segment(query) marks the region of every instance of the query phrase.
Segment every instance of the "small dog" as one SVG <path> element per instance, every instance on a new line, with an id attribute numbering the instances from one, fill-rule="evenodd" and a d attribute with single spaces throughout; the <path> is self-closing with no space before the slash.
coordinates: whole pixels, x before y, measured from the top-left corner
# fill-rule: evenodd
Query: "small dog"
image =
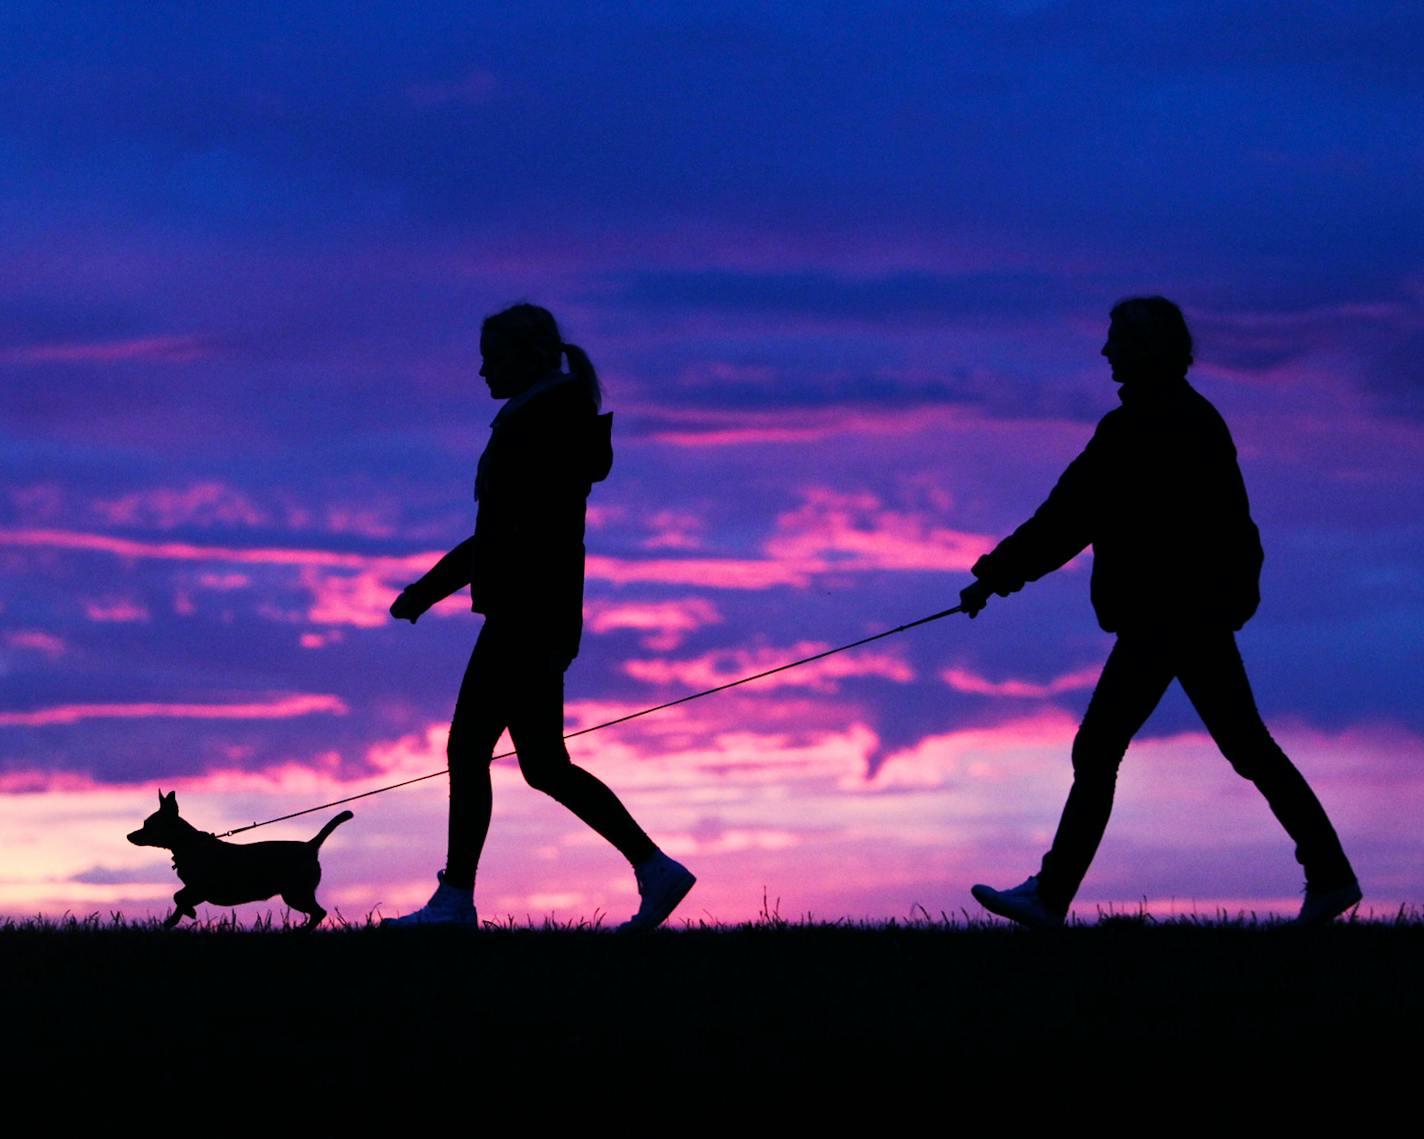
<path id="1" fill-rule="evenodd" d="M 337 826 L 354 817 L 350 810 L 341 812 L 308 841 L 270 841 L 239 845 L 222 842 L 212 833 L 200 831 L 179 817 L 175 791 L 165 795 L 159 790 L 159 810 L 147 818 L 140 829 L 126 835 L 131 844 L 169 849 L 173 856 L 173 866 L 184 886 L 174 895 L 176 909 L 164 922 L 165 929 L 176 925 L 184 915 L 196 919 L 195 905 L 205 902 L 226 906 L 265 900 L 279 893 L 286 905 L 309 916 L 302 929 L 311 930 L 327 915 L 314 896 L 321 874 L 317 853 L 321 844 Z"/>

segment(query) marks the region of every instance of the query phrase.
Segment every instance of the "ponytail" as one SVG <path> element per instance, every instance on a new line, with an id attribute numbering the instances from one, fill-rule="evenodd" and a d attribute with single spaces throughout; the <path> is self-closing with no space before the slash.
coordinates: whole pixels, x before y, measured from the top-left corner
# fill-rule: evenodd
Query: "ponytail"
<path id="1" fill-rule="evenodd" d="M 591 360 L 583 349 L 573 344 L 565 342 L 561 345 L 563 353 L 568 359 L 570 372 L 593 404 L 596 410 L 602 407 L 602 388 Z"/>
<path id="2" fill-rule="evenodd" d="M 558 369 L 561 353 L 568 358 L 570 373 L 597 410 L 602 406 L 602 389 L 596 372 L 587 354 L 577 345 L 564 342 L 554 317 L 547 309 L 524 301 L 487 317 L 482 324 L 482 337 L 495 336 L 517 349 L 542 370 L 550 371 Z"/>

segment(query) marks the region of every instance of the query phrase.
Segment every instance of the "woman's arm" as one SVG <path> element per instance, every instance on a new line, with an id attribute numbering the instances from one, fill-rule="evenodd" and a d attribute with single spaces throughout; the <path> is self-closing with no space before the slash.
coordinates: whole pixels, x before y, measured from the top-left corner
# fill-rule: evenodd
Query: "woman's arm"
<path id="1" fill-rule="evenodd" d="M 470 537 L 458 545 L 438 561 L 435 566 L 418 581 L 406 587 L 391 606 L 390 611 L 393 617 L 415 623 L 419 617 L 441 600 L 471 583 L 472 575 L 474 537 Z"/>

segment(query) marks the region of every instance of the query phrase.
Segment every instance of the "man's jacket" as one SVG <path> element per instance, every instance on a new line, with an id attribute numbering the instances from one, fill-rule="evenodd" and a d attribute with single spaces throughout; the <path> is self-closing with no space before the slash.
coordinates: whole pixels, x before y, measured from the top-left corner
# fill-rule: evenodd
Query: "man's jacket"
<path id="1" fill-rule="evenodd" d="M 1068 466 L 1049 496 L 1032 517 L 975 564 L 972 573 L 1003 596 L 1065 564 L 1090 544 L 1094 551 L 1091 596 L 1100 625 L 1108 632 L 1207 625 L 1241 628 L 1257 609 L 1263 553 L 1228 428 L 1215 408 L 1183 379 L 1125 384 L 1119 393 L 1123 405 L 1103 417 L 1085 450 Z"/>

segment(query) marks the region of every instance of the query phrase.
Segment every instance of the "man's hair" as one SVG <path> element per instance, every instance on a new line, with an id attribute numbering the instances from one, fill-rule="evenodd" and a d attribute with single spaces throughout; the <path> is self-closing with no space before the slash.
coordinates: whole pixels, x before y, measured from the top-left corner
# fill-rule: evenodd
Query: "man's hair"
<path id="1" fill-rule="evenodd" d="M 1127 298 L 1120 301 L 1111 310 L 1110 319 L 1129 329 L 1132 340 L 1163 368 L 1184 376 L 1193 361 L 1193 341 L 1181 310 L 1176 304 L 1161 296 Z"/>

